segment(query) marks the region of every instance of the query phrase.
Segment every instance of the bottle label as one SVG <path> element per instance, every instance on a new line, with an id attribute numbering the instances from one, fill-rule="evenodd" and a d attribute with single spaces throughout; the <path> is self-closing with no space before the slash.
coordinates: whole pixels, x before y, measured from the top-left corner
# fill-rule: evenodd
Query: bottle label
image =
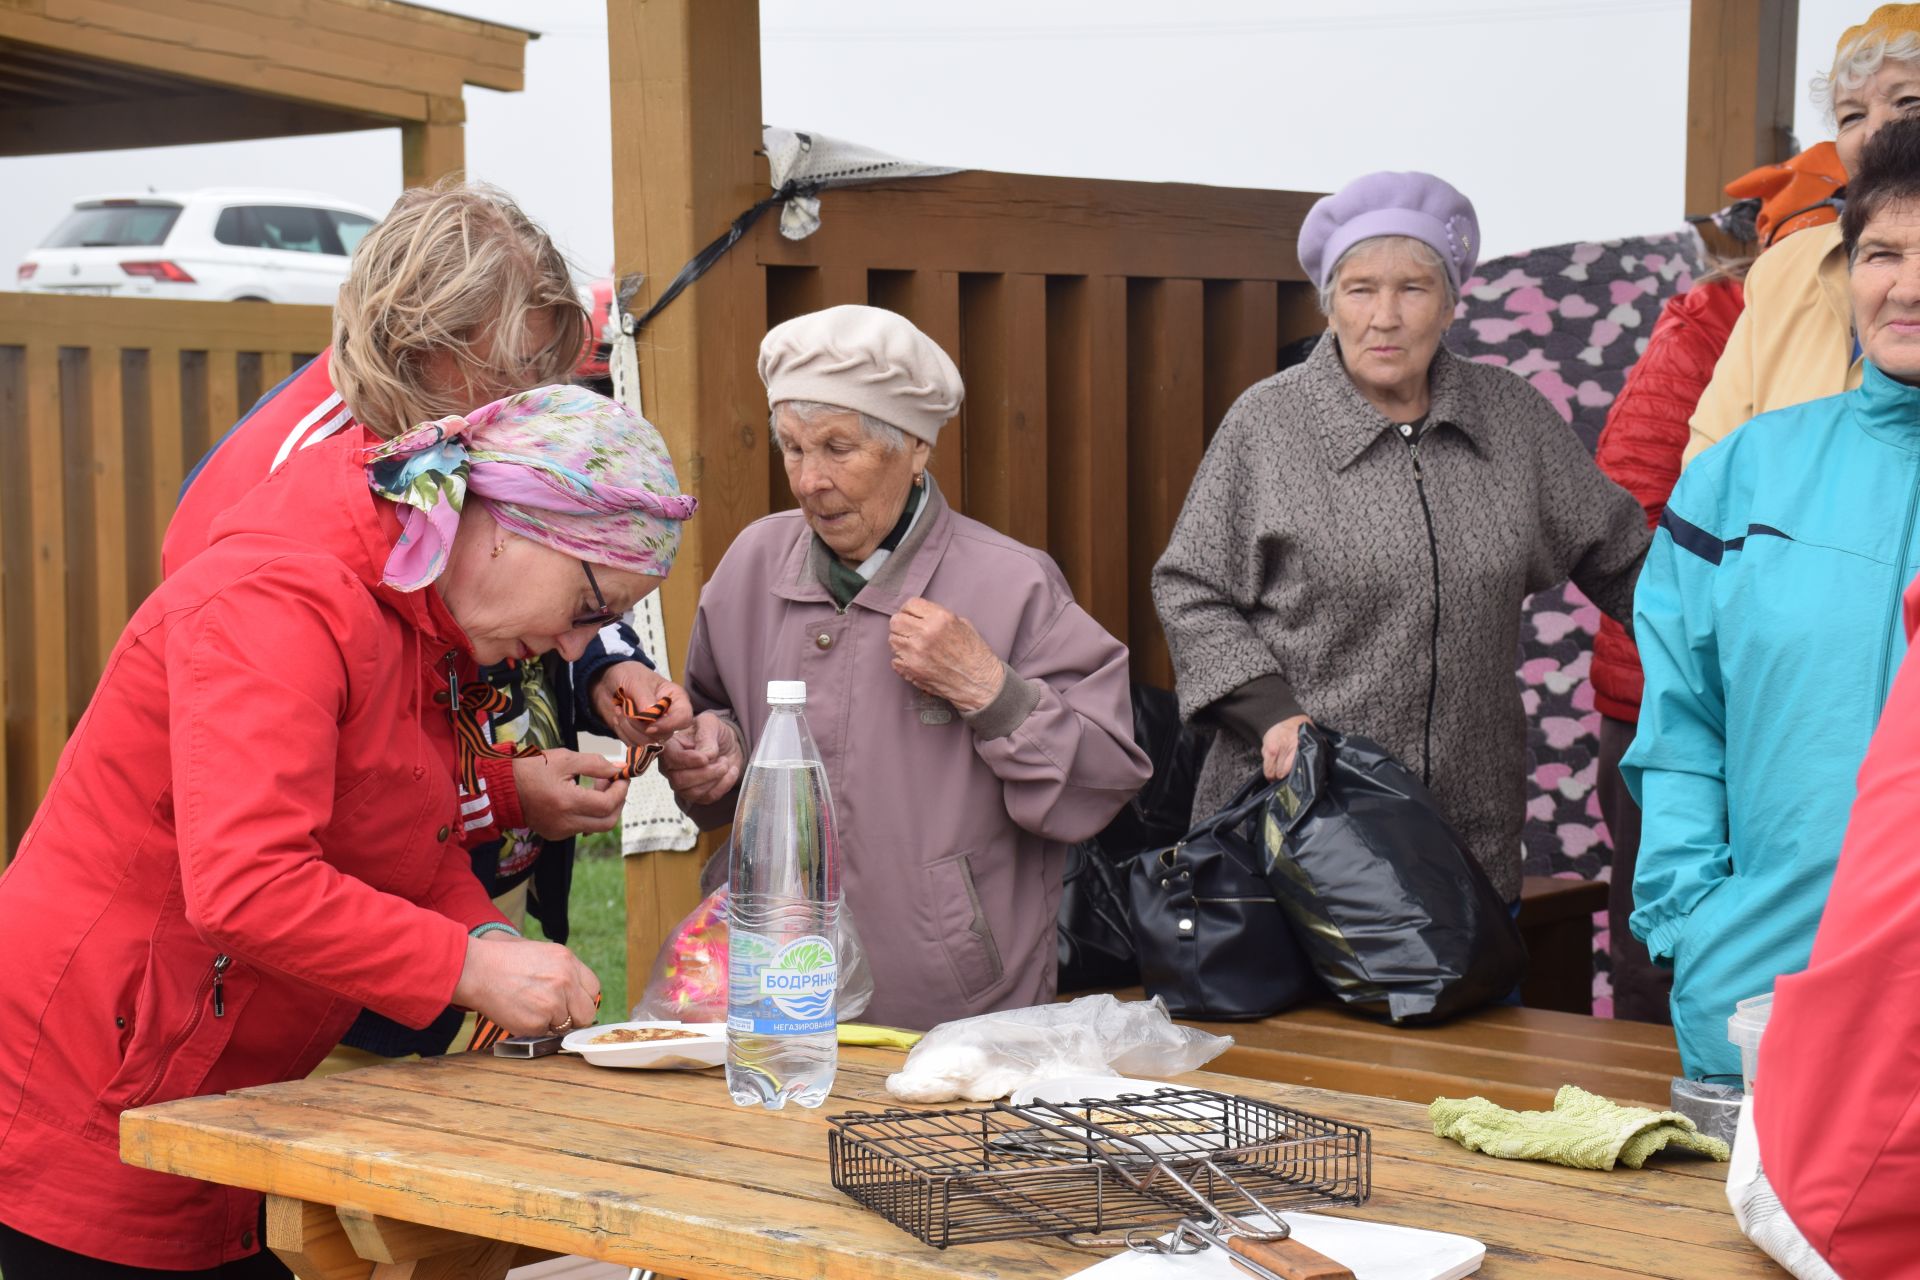
<path id="1" fill-rule="evenodd" d="M 737 1004 L 729 1010 L 728 1026 L 733 1031 L 759 1035 L 808 1035 L 834 1031 L 838 960 L 831 939 L 811 934 L 780 945 L 768 936 L 735 932 L 729 936 L 729 950 L 746 972 L 738 974 L 754 1002 L 743 1009 Z"/>

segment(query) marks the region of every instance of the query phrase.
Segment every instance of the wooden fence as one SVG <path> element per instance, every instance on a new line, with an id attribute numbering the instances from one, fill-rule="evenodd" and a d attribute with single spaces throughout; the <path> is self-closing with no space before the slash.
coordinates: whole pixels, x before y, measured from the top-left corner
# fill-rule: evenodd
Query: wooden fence
<path id="1" fill-rule="evenodd" d="M 5 730 L 0 739 L 0 866 L 17 844 L 128 616 L 158 581 L 160 542 L 186 471 L 254 400 L 328 343 L 329 309 L 251 303 L 162 301 L 0 293 L 0 666 L 5 688 Z"/>
<path id="2" fill-rule="evenodd" d="M 1276 369 L 1279 346 L 1323 326 L 1296 258 L 1295 232 L 1314 196 L 1295 193 L 977 173 L 827 193 L 822 229 L 802 242 L 782 238 L 772 218 L 761 223 L 751 246 L 764 273 L 766 324 L 840 303 L 865 303 L 900 311 L 941 344 L 958 362 L 968 392 L 959 419 L 944 431 L 931 468 L 958 509 L 1054 556 L 1083 606 L 1132 649 L 1134 677 L 1171 688 L 1173 675 L 1147 585 L 1211 433 L 1238 394 Z M 767 510 L 792 506 L 781 459 L 767 446 Z"/>

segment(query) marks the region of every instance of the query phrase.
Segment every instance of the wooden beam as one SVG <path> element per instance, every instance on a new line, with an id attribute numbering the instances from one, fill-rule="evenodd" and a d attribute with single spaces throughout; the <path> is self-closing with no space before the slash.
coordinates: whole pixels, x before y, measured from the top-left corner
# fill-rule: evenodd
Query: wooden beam
<path id="1" fill-rule="evenodd" d="M 1692 0 L 1691 15 L 1684 214 L 1707 214 L 1725 205 L 1724 184 L 1754 168 L 1789 158 L 1793 150 L 1792 128 L 1795 100 L 1795 53 L 1798 36 L 1798 0 Z"/>
<path id="2" fill-rule="evenodd" d="M 0 110 L 0 148 L 8 155 L 54 154 L 342 132 L 392 127 L 392 120 L 236 92 L 215 91 L 196 94 Z"/>
<path id="3" fill-rule="evenodd" d="M 491 28 L 483 34 L 463 34 L 463 28 L 481 25 L 455 15 L 414 5 L 389 4 L 379 8 L 340 0 L 167 0 L 170 5 L 193 3 L 205 14 L 223 13 L 217 20 L 268 33 L 297 32 L 300 43 L 311 55 L 360 62 L 362 76 L 431 87 L 433 92 L 450 92 L 463 83 L 509 92 L 523 90 L 525 33 L 509 28 Z"/>
<path id="4" fill-rule="evenodd" d="M 639 272 L 646 282 L 631 308 L 640 313 L 690 258 L 763 194 L 767 183 L 762 159 L 758 6 L 756 0 L 607 0 L 617 277 Z M 769 510 L 769 463 L 764 392 L 754 368 L 766 316 L 765 278 L 747 244 L 726 255 L 654 320 L 641 338 L 640 386 L 646 415 L 663 430 L 683 488 L 700 496 L 701 510 L 687 525 L 662 601 L 673 669 L 681 672 L 699 590 L 739 531 Z M 638 987 L 662 939 L 642 930 L 645 923 L 677 919 L 698 900 L 685 875 L 652 876 L 634 862 L 664 855 L 638 854 L 628 861 L 628 891 L 671 884 L 684 901 L 629 902 L 629 971 Z"/>
<path id="5" fill-rule="evenodd" d="M 1129 637 L 1128 527 L 1127 432 L 1127 282 L 1119 277 L 1050 277 L 1047 282 L 1046 394 L 1049 495 L 1047 547 L 1071 584 L 1077 602 L 1123 644 Z"/>
<path id="6" fill-rule="evenodd" d="M 331 1206 L 270 1194 L 266 1201 L 266 1243 L 275 1255 L 303 1280 L 370 1280 L 375 1263 L 359 1256 Z"/>
<path id="7" fill-rule="evenodd" d="M 912 181 L 847 188 L 823 193 L 823 225 L 803 242 L 781 237 L 774 218 L 764 219 L 753 235 L 756 254 L 768 266 L 842 266 L 889 270 L 1304 281 L 1296 246 L 1298 229 L 1317 194 L 973 171 Z"/>
<path id="8" fill-rule="evenodd" d="M 139 9 L 126 9 L 103 0 L 92 0 L 93 21 L 66 20 L 0 8 L 0 37 L 205 83 L 335 108 L 405 119 L 425 119 L 427 112 L 426 95 L 418 85 L 375 85 L 355 78 L 355 68 L 344 64 L 326 72 L 278 64 L 271 45 L 230 38 L 204 25 L 184 22 Z"/>
<path id="9" fill-rule="evenodd" d="M 191 351 L 220 347 L 249 351 L 316 351 L 327 346 L 332 331 L 329 307 L 280 304 L 259 307 L 227 302 L 183 301 L 142 298 L 108 298 L 0 291 L 0 346 L 44 342 L 57 346 L 147 349 L 158 344 Z"/>
<path id="10" fill-rule="evenodd" d="M 432 185 L 443 177 L 464 171 L 464 125 L 460 123 L 407 122 L 402 125 L 403 185 L 410 188 Z"/>
<path id="11" fill-rule="evenodd" d="M 960 306 L 961 332 L 960 353 L 967 394 L 961 412 L 967 445 L 964 462 L 971 515 L 1020 542 L 1037 547 L 1047 546 L 1049 528 L 1046 277 L 1037 274 L 977 276 L 961 282 Z"/>
<path id="12" fill-rule="evenodd" d="M 1204 377 L 1204 299 L 1202 282 L 1189 279 L 1132 280 L 1129 285 L 1127 356 L 1128 536 L 1131 590 L 1128 640 L 1133 680 L 1168 689 L 1175 687 L 1170 657 L 1148 586 L 1152 567 L 1164 549 L 1204 452 L 1206 435 Z"/>

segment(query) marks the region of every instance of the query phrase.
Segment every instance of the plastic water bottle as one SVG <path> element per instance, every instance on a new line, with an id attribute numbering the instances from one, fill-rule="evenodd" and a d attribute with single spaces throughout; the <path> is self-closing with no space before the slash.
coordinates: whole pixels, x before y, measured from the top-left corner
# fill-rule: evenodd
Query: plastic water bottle
<path id="1" fill-rule="evenodd" d="M 825 770 L 804 716 L 805 684 L 799 680 L 768 683 L 769 718 L 745 775 L 733 828 L 729 908 L 728 1088 L 736 1104 L 779 1109 L 791 1100 L 807 1107 L 818 1107 L 828 1096 L 837 1066 L 836 997 L 838 961 L 835 943 L 839 896 L 835 823 Z"/>

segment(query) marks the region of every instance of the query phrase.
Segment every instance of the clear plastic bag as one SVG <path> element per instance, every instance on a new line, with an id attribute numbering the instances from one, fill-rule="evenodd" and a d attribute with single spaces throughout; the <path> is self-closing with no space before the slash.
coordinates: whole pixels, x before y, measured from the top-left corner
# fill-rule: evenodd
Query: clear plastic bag
<path id="1" fill-rule="evenodd" d="M 693 1022 L 722 1022 L 726 1020 L 728 971 L 727 932 L 728 886 L 723 885 L 705 899 L 678 924 L 655 958 L 644 994 L 631 1013 L 633 1020 L 673 1020 Z M 837 998 L 837 1020 L 846 1021 L 857 1017 L 871 1000 L 874 982 L 864 949 L 843 899 L 838 915 L 839 988 Z"/>
<path id="2" fill-rule="evenodd" d="M 1002 1097 L 1029 1083 L 1061 1076 L 1114 1075 L 1161 1077 L 1194 1071 L 1233 1045 L 1233 1039 L 1175 1025 L 1161 1000 L 1122 1002 L 1108 994 L 1097 994 L 1064 1003 L 1000 1011 L 937 1025 L 911 1050 L 902 1069 L 887 1079 L 887 1091 L 905 1102 L 986 1101 Z"/>

